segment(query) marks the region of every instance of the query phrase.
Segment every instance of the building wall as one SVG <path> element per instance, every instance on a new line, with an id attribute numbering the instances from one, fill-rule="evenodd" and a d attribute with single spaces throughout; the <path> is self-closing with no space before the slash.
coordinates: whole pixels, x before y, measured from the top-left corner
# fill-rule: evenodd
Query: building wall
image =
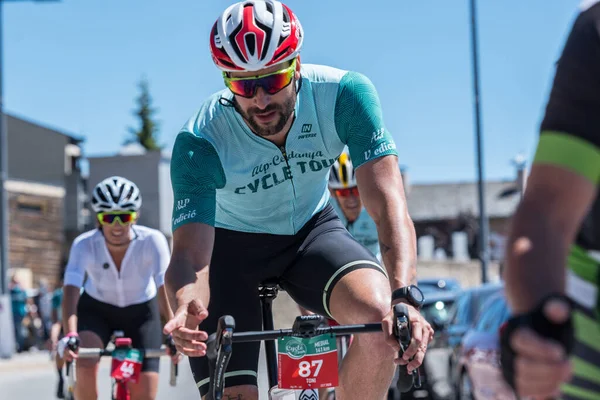
<path id="1" fill-rule="evenodd" d="M 70 140 L 68 136 L 62 135 L 54 131 L 8 115 L 6 115 L 8 147 L 8 175 L 9 179 L 29 181 L 59 186 L 65 186 L 65 149 Z"/>
<path id="2" fill-rule="evenodd" d="M 9 233 L 9 261 L 10 269 L 14 271 L 25 271 L 21 276 L 31 276 L 31 282 L 23 282 L 26 287 L 36 287 L 39 278 L 46 278 L 51 287 L 57 284 L 62 267 L 64 256 L 63 251 L 64 241 L 63 218 L 64 220 L 63 203 L 65 192 L 61 187 L 12 180 L 5 183 L 8 195 Z"/>

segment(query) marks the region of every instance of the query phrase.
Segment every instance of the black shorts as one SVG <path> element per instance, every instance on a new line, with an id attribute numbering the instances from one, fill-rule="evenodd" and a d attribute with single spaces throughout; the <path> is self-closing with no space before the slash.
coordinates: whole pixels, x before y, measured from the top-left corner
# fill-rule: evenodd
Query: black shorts
<path id="1" fill-rule="evenodd" d="M 334 285 L 347 273 L 360 268 L 371 268 L 386 273 L 373 254 L 354 239 L 345 228 L 332 207 L 328 206 L 317 214 L 295 235 L 282 235 L 247 233 L 215 228 L 215 240 L 210 269 L 210 289 L 211 293 L 208 318 L 200 324 L 200 329 L 209 333 L 215 332 L 218 318 L 224 314 L 233 315 L 238 331 L 263 330 L 258 285 L 266 280 L 277 279 L 281 287 L 302 307 L 325 316 L 329 316 L 329 301 Z M 237 343 L 225 375 L 227 387 L 241 385 L 257 385 L 257 377 L 260 342 L 252 343 Z M 191 368 L 202 396 L 208 392 L 209 369 L 206 357 L 189 357 Z"/>
<path id="2" fill-rule="evenodd" d="M 155 297 L 149 301 L 124 307 L 119 307 L 99 301 L 84 292 L 78 301 L 77 312 L 78 322 L 77 326 L 78 332 L 87 331 L 93 332 L 100 337 L 105 348 L 107 346 L 114 331 L 123 331 L 125 336 L 131 339 L 133 348 L 145 348 L 158 349 L 162 344 L 162 329 L 157 298 Z M 158 372 L 160 358 L 144 358 L 142 368 L 142 372 Z"/>

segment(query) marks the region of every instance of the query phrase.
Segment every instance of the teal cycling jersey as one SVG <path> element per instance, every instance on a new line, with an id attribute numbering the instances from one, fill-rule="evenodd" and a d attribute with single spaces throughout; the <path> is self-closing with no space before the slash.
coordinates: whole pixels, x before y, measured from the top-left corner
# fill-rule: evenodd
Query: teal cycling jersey
<path id="1" fill-rule="evenodd" d="M 361 74 L 318 65 L 302 65 L 301 78 L 297 83 L 297 97 L 294 120 L 287 137 L 285 145 L 281 147 L 253 133 L 231 103 L 234 95 L 227 89 L 212 95 L 188 121 L 177 136 L 172 152 L 171 173 L 174 201 L 172 225 L 173 231 L 186 223 L 197 222 L 235 231 L 288 235 L 297 233 L 310 218 L 326 206 L 330 197 L 327 186 L 330 168 L 347 144 L 356 169 L 372 159 L 388 155 L 397 155 L 395 143 L 385 127 L 378 95 L 372 83 Z"/>
<path id="2" fill-rule="evenodd" d="M 333 197 L 330 202 L 344 225 L 351 235 L 362 245 L 375 255 L 378 260 L 381 261 L 381 257 L 380 250 L 377 227 L 374 221 L 368 213 L 366 209 L 363 207 L 357 219 L 351 223 L 348 221 L 340 207 L 338 201 Z"/>

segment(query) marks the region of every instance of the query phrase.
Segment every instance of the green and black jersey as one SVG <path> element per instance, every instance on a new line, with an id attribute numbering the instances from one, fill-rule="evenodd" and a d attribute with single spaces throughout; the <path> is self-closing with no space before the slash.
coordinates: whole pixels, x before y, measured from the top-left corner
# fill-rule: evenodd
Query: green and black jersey
<path id="1" fill-rule="evenodd" d="M 600 182 L 600 1 L 584 1 L 580 15 L 576 19 L 557 65 L 556 72 L 542 127 L 534 164 L 550 164 L 566 168 L 588 179 L 596 185 Z M 575 375 L 572 381 L 563 387 L 563 399 L 600 399 L 600 327 L 598 289 L 600 277 L 600 201 L 597 197 L 579 231 L 569 256 L 568 292 L 577 305 L 575 315 L 577 344 L 574 356 Z M 569 182 L 565 182 L 565 187 L 568 191 Z"/>

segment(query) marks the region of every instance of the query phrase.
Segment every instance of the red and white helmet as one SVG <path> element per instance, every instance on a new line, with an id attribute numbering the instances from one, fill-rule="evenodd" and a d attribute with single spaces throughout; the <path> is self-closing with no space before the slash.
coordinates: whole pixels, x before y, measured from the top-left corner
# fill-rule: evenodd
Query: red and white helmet
<path id="1" fill-rule="evenodd" d="M 303 31 L 299 21 L 292 11 L 285 5 L 275 0 L 245 0 L 232 5 L 225 10 L 215 23 L 212 29 L 210 37 L 210 49 L 213 60 L 219 69 L 226 71 L 255 71 L 290 60 L 297 56 L 300 51 L 303 40 Z"/>

